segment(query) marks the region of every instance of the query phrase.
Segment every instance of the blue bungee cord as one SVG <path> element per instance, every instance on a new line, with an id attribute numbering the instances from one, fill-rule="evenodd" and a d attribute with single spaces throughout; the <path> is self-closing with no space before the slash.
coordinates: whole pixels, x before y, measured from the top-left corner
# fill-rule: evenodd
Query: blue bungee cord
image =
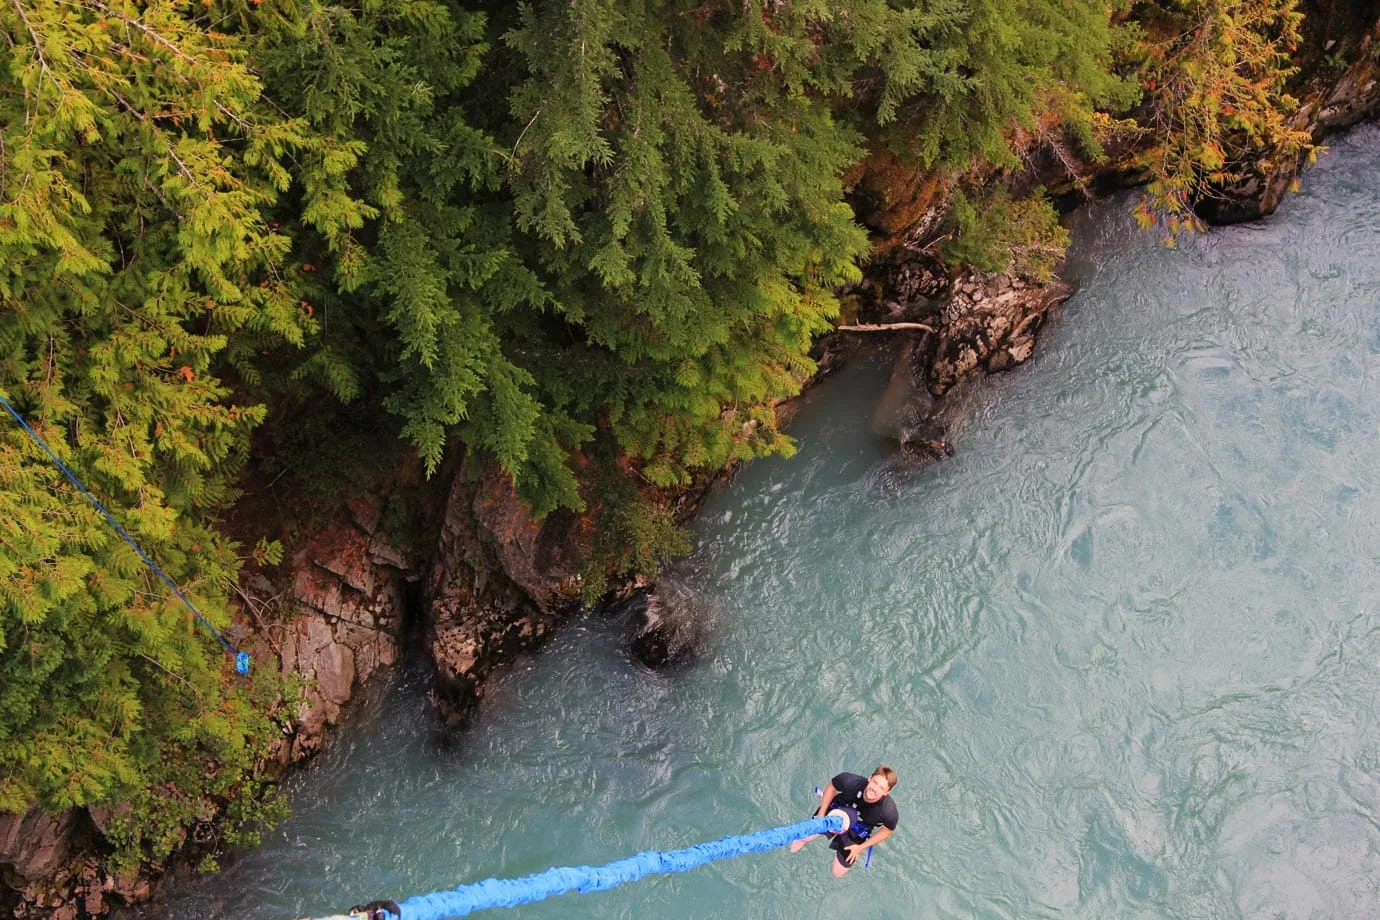
<path id="1" fill-rule="evenodd" d="M 173 581 L 150 557 L 110 513 L 88 490 L 4 396 L 0 394 L 0 404 L 55 463 L 65 475 L 135 551 L 144 562 L 173 592 L 177 597 L 234 659 L 237 673 L 248 674 L 250 669 L 250 657 L 247 651 L 237 651 L 231 644 L 197 609 Z"/>
<path id="2" fill-rule="evenodd" d="M 372 901 L 368 908 L 353 908 L 351 913 L 322 918 L 318 920 L 347 920 L 362 917 L 380 920 L 447 920 L 490 908 L 517 906 L 572 891 L 583 893 L 610 889 L 655 874 L 683 872 L 717 860 L 778 848 L 800 839 L 824 833 L 840 833 L 846 826 L 844 813 L 836 810 L 825 816 L 745 835 L 736 835 L 674 851 L 648 851 L 601 866 L 560 867 L 517 879 L 488 879 L 447 891 L 411 897 L 401 903 Z"/>

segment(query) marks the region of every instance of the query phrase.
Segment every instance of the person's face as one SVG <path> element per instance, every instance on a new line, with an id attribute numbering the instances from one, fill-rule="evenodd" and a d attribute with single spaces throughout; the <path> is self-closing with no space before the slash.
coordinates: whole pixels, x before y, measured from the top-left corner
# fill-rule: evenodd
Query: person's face
<path id="1" fill-rule="evenodd" d="M 888 794 L 890 786 L 886 776 L 881 774 L 875 774 L 869 778 L 868 782 L 863 795 L 864 800 L 870 803 L 877 802 Z"/>

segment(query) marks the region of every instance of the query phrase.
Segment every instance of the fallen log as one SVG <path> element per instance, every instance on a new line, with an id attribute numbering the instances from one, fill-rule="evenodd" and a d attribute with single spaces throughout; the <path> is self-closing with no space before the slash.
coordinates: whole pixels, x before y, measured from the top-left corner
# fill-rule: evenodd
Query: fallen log
<path id="1" fill-rule="evenodd" d="M 900 322 L 896 323 L 853 325 L 842 325 L 837 327 L 837 331 L 862 332 L 876 332 L 918 330 L 935 334 L 936 330 L 927 324 L 910 322 Z"/>

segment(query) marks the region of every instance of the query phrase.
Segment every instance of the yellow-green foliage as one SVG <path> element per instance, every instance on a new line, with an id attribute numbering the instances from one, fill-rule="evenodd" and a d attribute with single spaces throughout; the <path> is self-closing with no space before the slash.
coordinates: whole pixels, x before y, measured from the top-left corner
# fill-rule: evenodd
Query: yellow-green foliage
<path id="1" fill-rule="evenodd" d="M 217 625 L 227 625 L 226 590 L 238 567 L 235 547 L 214 531 L 209 513 L 234 497 L 233 482 L 264 407 L 237 400 L 215 369 L 232 341 L 302 343 L 313 328 L 280 267 L 290 241 L 267 225 L 263 211 L 289 183 L 289 156 L 310 154 L 319 144 L 299 121 L 262 115 L 258 84 L 237 42 L 211 31 L 180 3 L 24 0 L 0 8 L 0 388 Z M 124 804 L 127 830 L 116 840 L 120 858 L 165 850 L 177 828 L 239 790 L 274 732 L 259 682 L 237 680 L 223 651 L 14 424 L 0 421 L 0 810 Z"/>
<path id="2" fill-rule="evenodd" d="M 623 474 L 617 463 L 618 447 L 608 438 L 598 439 L 592 450 L 592 464 L 585 491 L 592 520 L 591 542 L 582 573 L 582 602 L 591 607 L 605 595 L 610 577 L 635 575 L 647 579 L 655 578 L 664 559 L 687 552 L 691 547 L 689 533 L 676 523 L 671 509 L 662 496 L 647 497 L 634 480 Z"/>
<path id="3" fill-rule="evenodd" d="M 1286 82 L 1295 71 L 1289 56 L 1299 42 L 1302 17 L 1295 0 L 1176 0 L 1170 3 L 1140 4 L 1134 12 L 1142 18 L 1142 30 L 1133 50 L 1148 103 L 1147 127 L 1151 141 L 1142 161 L 1153 177 L 1136 218 L 1147 228 L 1162 214 L 1170 233 L 1201 226 L 1192 210 L 1194 203 L 1253 172 L 1265 173 L 1313 151 L 1310 135 L 1290 124 L 1298 103 L 1284 91 Z"/>
<path id="4" fill-rule="evenodd" d="M 942 251 L 948 261 L 990 272 L 1004 272 L 1048 281 L 1067 250 L 1069 239 L 1068 233 L 1059 223 L 1057 214 L 1045 196 L 1043 189 L 1037 189 L 1026 199 L 1014 200 L 1002 186 L 993 186 L 973 199 L 961 192 L 955 194 L 950 209 L 953 237 L 944 243 Z"/>

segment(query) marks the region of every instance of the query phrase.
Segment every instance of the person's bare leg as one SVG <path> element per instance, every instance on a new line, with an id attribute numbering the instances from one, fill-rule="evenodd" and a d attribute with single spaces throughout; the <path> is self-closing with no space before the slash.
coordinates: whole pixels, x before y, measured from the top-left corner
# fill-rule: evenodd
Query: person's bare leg
<path id="1" fill-rule="evenodd" d="M 845 865 L 836 858 L 832 861 L 831 868 L 834 879 L 841 878 L 850 870 L 851 866 Z"/>

